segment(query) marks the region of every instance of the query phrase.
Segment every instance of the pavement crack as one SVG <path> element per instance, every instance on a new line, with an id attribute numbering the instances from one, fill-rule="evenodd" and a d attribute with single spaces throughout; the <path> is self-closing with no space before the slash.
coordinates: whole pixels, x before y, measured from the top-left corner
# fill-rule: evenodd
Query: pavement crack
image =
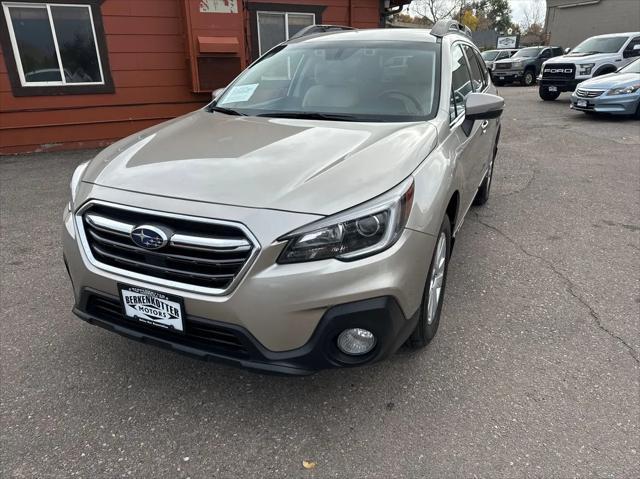
<path id="1" fill-rule="evenodd" d="M 636 350 L 624 339 L 613 332 L 604 325 L 600 317 L 593 307 L 580 295 L 576 291 L 576 284 L 570 279 L 550 261 L 543 257 L 526 250 L 525 248 L 499 228 L 484 221 L 482 216 L 475 212 L 476 222 L 500 235 L 525 255 L 541 262 L 564 282 L 567 286 L 567 290 L 570 295 L 585 308 L 588 310 L 589 314 L 593 319 L 593 323 L 599 329 L 617 341 L 625 347 L 637 365 L 640 365 L 640 359 Z"/>

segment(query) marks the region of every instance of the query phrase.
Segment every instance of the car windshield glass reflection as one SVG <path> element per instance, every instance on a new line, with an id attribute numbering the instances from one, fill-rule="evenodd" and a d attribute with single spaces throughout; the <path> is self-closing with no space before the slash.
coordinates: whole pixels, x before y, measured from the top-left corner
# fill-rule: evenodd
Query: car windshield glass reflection
<path id="1" fill-rule="evenodd" d="M 328 42 L 288 45 L 265 57 L 241 75 L 221 96 L 215 105 L 248 115 L 351 121 L 412 121 L 434 117 L 437 109 L 439 46 L 435 44 L 407 42 L 380 43 L 348 42 Z"/>
<path id="2" fill-rule="evenodd" d="M 535 57 L 539 55 L 543 48 L 533 47 L 529 48 L 525 48 L 515 53 L 512 58 L 526 58 Z"/>
<path id="3" fill-rule="evenodd" d="M 640 74 L 640 59 L 638 59 L 633 62 L 625 67 L 619 70 L 619 73 L 633 73 Z"/>
<path id="4" fill-rule="evenodd" d="M 595 54 L 598 53 L 613 53 L 618 52 L 625 42 L 628 37 L 613 37 L 611 38 L 591 38 L 586 40 L 577 46 L 573 51 L 574 54 L 581 53 Z"/>
<path id="5" fill-rule="evenodd" d="M 484 59 L 491 62 L 493 60 L 498 56 L 499 52 L 500 51 L 486 51 L 482 53 L 483 60 Z"/>

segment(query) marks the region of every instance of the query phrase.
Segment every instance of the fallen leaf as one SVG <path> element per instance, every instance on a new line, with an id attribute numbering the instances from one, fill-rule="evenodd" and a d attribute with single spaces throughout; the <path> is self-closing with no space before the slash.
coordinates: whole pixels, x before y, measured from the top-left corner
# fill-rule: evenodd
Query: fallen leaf
<path id="1" fill-rule="evenodd" d="M 305 469 L 312 469 L 316 467 L 316 463 L 315 462 L 303 460 L 302 464 Z"/>

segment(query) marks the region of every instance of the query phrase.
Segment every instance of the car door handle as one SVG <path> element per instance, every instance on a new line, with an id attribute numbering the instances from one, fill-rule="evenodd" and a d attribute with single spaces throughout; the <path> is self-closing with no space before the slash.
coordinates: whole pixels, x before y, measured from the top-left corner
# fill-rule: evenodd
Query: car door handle
<path id="1" fill-rule="evenodd" d="M 488 129 L 489 124 L 488 120 L 486 120 L 482 122 L 480 128 L 481 126 L 482 134 L 485 134 L 487 131 L 487 127 Z"/>

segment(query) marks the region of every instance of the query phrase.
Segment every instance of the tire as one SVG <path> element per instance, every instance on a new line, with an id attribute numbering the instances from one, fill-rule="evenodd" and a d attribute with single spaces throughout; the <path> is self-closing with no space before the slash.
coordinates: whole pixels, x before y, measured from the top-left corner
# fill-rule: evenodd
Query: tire
<path id="1" fill-rule="evenodd" d="M 540 86 L 539 89 L 539 95 L 542 100 L 547 101 L 553 101 L 557 99 L 560 95 L 560 92 L 550 92 L 546 86 Z"/>
<path id="2" fill-rule="evenodd" d="M 477 206 L 481 206 L 487 203 L 490 194 L 490 190 L 492 183 L 493 171 L 494 167 L 495 159 L 497 155 L 497 146 L 499 139 L 499 135 L 496 139 L 496 143 L 494 147 L 493 155 L 488 169 L 486 175 L 477 191 L 476 195 L 473 201 L 473 205 Z"/>
<path id="3" fill-rule="evenodd" d="M 535 82 L 536 81 L 535 76 L 535 72 L 532 70 L 526 70 L 521 81 L 521 85 L 526 86 L 532 86 Z"/>
<path id="4" fill-rule="evenodd" d="M 493 80 L 493 84 L 496 86 L 504 86 L 505 83 L 503 81 L 497 80 Z"/>
<path id="5" fill-rule="evenodd" d="M 635 113 L 634 117 L 636 120 L 640 120 L 640 103 L 639 103 Z"/>
<path id="6" fill-rule="evenodd" d="M 444 299 L 447 275 L 452 243 L 451 238 L 451 222 L 445 213 L 435 245 L 419 311 L 418 324 L 406 343 L 409 348 L 414 349 L 424 348 L 436 335 Z M 440 278 L 434 284 L 433 277 Z M 432 302 L 436 298 L 437 304 Z"/>

